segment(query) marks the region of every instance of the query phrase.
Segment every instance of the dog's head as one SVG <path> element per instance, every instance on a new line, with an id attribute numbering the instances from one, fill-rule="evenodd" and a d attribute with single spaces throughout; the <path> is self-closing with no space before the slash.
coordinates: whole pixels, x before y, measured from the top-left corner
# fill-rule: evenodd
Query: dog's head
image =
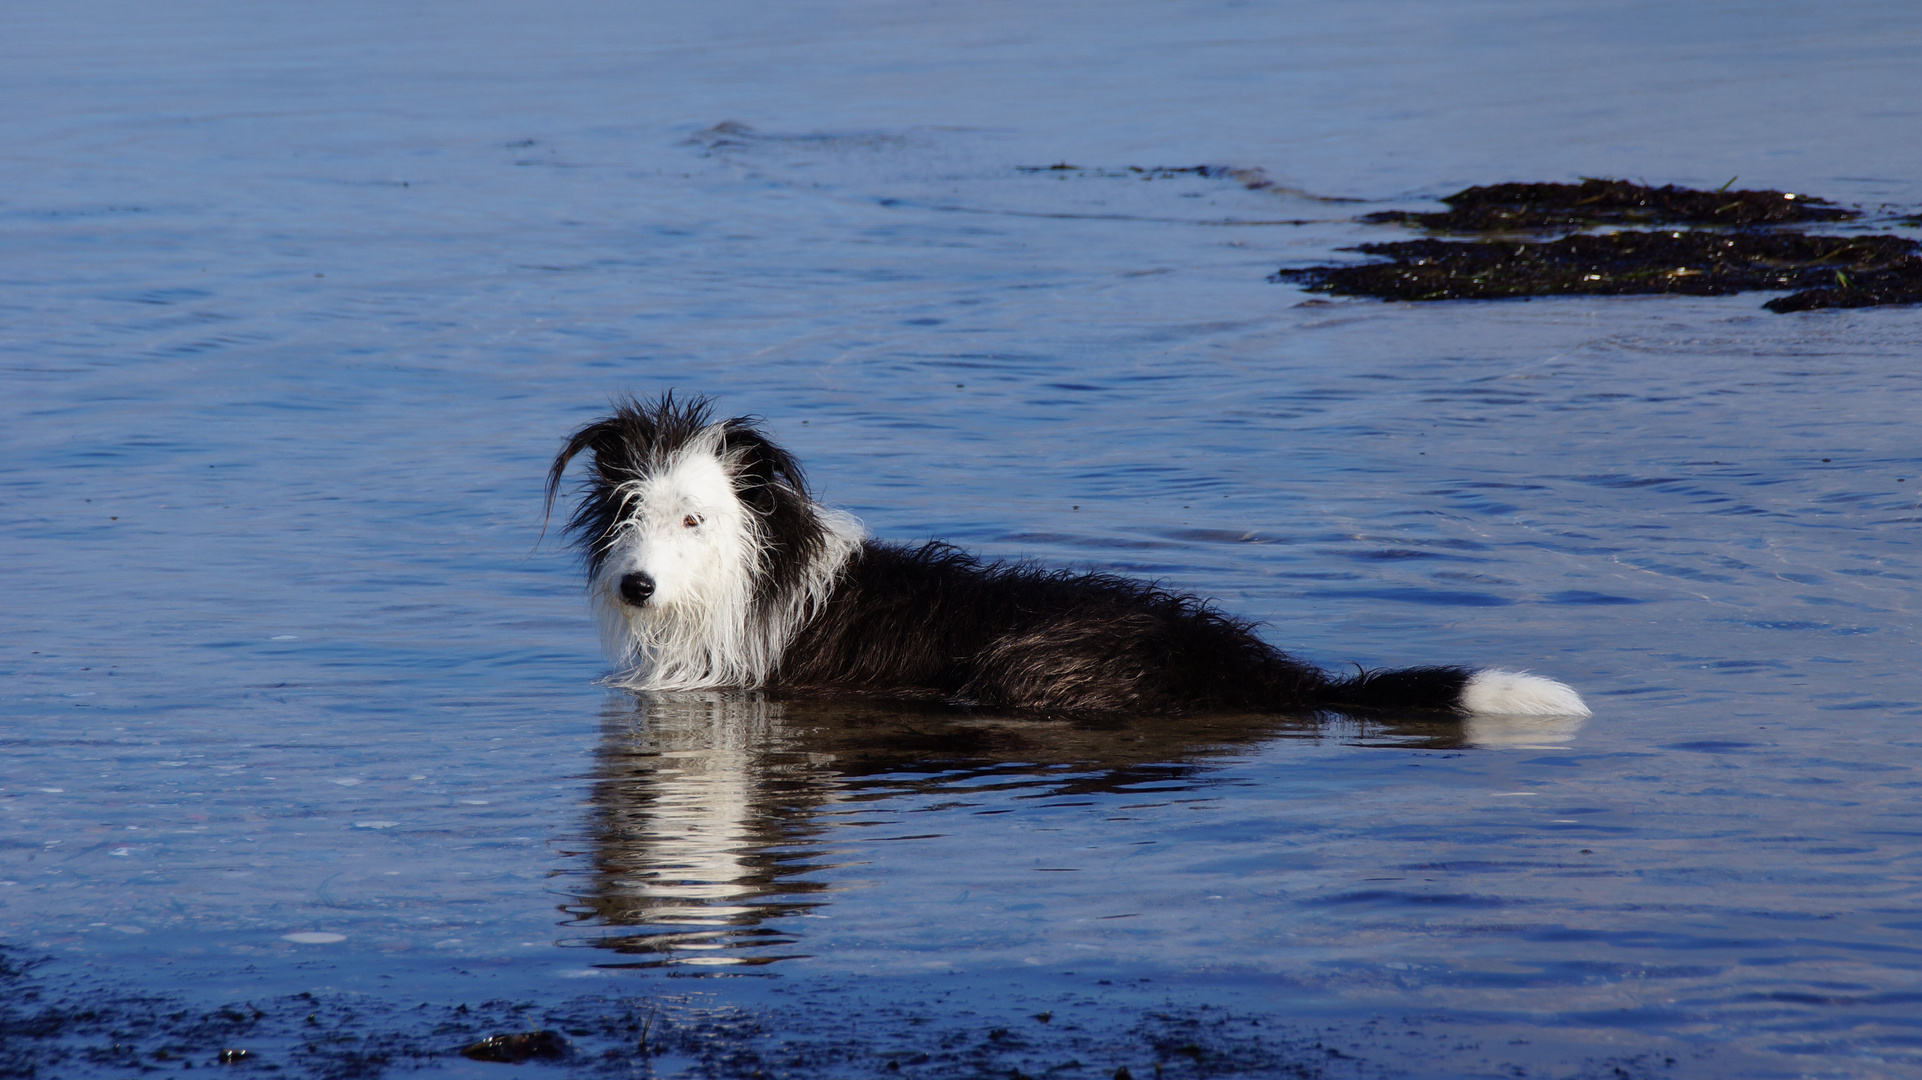
<path id="1" fill-rule="evenodd" d="M 569 461 L 586 450 L 593 467 L 585 493 L 567 524 L 583 554 L 608 649 L 618 661 L 658 665 L 671 654 L 697 647 L 723 666 L 755 649 L 749 641 L 793 608 L 829 556 L 835 554 L 843 522 L 814 504 L 797 461 L 767 438 L 751 417 L 713 421 L 709 402 L 699 398 L 679 403 L 669 394 L 651 402 L 632 399 L 617 401 L 613 413 L 574 432 L 555 459 L 549 474 L 547 496 L 550 511 Z M 732 675 L 705 684 L 752 682 Z"/>

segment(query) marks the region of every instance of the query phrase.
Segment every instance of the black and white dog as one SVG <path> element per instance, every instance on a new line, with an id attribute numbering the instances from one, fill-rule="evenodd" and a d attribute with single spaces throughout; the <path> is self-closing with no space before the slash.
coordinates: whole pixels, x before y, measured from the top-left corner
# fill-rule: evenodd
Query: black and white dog
<path id="1" fill-rule="evenodd" d="M 604 645 L 621 669 L 612 682 L 637 691 L 756 687 L 911 696 L 1040 713 L 1275 711 L 1345 706 L 1448 708 L 1474 713 L 1581 716 L 1588 712 L 1578 695 L 1564 684 L 1515 672 L 1442 666 L 1373 672 L 1338 679 L 1280 652 L 1254 635 L 1252 624 L 1220 613 L 1202 599 L 1121 577 L 981 561 L 947 544 L 901 545 L 871 540 L 855 517 L 812 500 L 797 462 L 747 418 L 713 421 L 707 401 L 676 402 L 669 394 L 652 403 L 630 399 L 571 436 L 552 464 L 546 496 L 550 512 L 570 460 L 591 451 L 593 473 L 569 526 L 584 554 Z"/>

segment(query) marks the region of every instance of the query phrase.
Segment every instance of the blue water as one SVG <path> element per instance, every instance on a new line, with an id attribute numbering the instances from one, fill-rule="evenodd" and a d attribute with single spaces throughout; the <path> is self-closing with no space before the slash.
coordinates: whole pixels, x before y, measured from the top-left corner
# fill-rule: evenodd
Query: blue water
<path id="1" fill-rule="evenodd" d="M 1369 1069 L 1432 1075 L 1577 1075 L 1603 1061 L 1687 1076 L 1890 1076 L 1922 1073 L 1922 681 L 1917 678 L 1922 311 L 1909 307 L 1775 317 L 1755 295 L 1415 305 L 1316 301 L 1265 276 L 1395 232 L 1351 220 L 1483 182 L 1601 176 L 1811 192 L 1889 216 L 1922 208 L 1922 103 L 1913 90 L 1922 14 L 1910 5 L 1488 3 L 969 5 L 244 5 L 213 1 L 167 8 L 108 2 L 18 10 L 0 41 L 0 672 L 0 942 L 43 972 L 216 1003 L 307 991 L 406 1003 L 617 995 L 758 1017 L 770 1040 L 858 1030 L 885 1048 L 1051 1009 L 1097 1033 L 1084 1073 L 1189 1067 L 1137 1037 L 1156 1010 L 1224 1009 L 1278 1040 L 1339 1039 Z M 560 439 L 617 394 L 672 387 L 763 417 L 821 490 L 880 534 L 1163 579 L 1263 621 L 1276 644 L 1327 665 L 1452 662 L 1520 666 L 1579 686 L 1596 710 L 1585 724 L 1234 717 L 1090 727 L 725 695 L 638 700 L 608 690 L 572 558 L 541 532 L 541 480 Z M 711 1066 L 665 1057 L 636 1065 L 662 1075 Z M 1216 1071 L 1283 1072 L 1272 1056 Z"/>

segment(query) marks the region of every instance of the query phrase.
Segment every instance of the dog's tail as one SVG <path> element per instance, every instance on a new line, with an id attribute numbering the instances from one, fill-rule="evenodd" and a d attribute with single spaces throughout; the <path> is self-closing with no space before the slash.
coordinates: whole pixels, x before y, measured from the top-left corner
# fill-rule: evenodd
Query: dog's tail
<path id="1" fill-rule="evenodd" d="M 1574 689 L 1559 682 L 1519 672 L 1455 667 L 1427 667 L 1373 672 L 1364 671 L 1351 678 L 1326 682 L 1317 696 L 1327 705 L 1373 708 L 1450 708 L 1477 714 L 1543 716 L 1586 716 L 1591 713 Z"/>

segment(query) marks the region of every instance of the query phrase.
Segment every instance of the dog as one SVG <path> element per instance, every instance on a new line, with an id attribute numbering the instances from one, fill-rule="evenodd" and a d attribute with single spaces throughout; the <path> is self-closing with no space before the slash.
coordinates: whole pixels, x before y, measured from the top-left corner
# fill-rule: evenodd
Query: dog
<path id="1" fill-rule="evenodd" d="M 1585 716 L 1589 712 L 1574 689 L 1521 672 L 1448 666 L 1365 672 L 1338 679 L 1258 638 L 1251 623 L 1220 612 L 1209 601 L 1125 577 L 983 561 L 943 542 L 906 545 L 873 540 L 853 516 L 813 500 L 799 463 L 748 416 L 716 421 L 707 399 L 676 401 L 670 392 L 654 401 L 618 399 L 612 413 L 573 432 L 554 460 L 546 482 L 549 517 L 570 460 L 590 453 L 593 471 L 567 526 L 583 557 L 605 649 L 620 669 L 608 682 L 632 690 L 677 691 L 759 687 L 805 693 L 852 693 L 938 700 L 990 709 L 1044 715 L 1416 708 L 1487 714 Z"/>

